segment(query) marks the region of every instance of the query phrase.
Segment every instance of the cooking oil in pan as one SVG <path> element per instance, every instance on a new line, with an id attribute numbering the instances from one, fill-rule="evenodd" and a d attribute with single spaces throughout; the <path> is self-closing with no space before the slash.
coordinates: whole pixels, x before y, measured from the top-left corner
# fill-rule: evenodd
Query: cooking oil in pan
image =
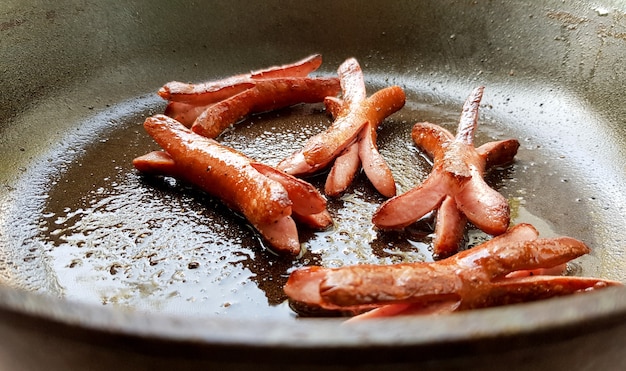
<path id="1" fill-rule="evenodd" d="M 210 196 L 172 178 L 145 177 L 132 167 L 132 158 L 159 148 L 141 127 L 144 117 L 163 110 L 162 104 L 153 98 L 143 97 L 112 108 L 107 114 L 94 117 L 58 148 L 24 179 L 44 175 L 44 180 L 24 194 L 21 219 L 34 224 L 36 229 L 21 228 L 14 222 L 10 232 L 26 249 L 16 275 L 6 281 L 31 290 L 43 291 L 74 300 L 140 310 L 218 316 L 295 318 L 288 307 L 282 288 L 290 272 L 296 268 L 308 265 L 340 266 L 363 263 L 386 264 L 417 261 L 431 261 L 432 218 L 426 218 L 401 232 L 380 232 L 373 227 L 370 216 L 384 200 L 360 173 L 353 185 L 340 197 L 328 200 L 328 207 L 334 218 L 334 226 L 318 233 L 301 227 L 304 254 L 295 259 L 275 255 L 267 250 L 255 232 L 244 219 Z M 552 230 L 564 207 L 574 214 L 584 214 L 586 205 L 577 195 L 577 188 L 561 179 L 577 179 L 527 138 L 520 138 L 522 144 L 514 165 L 491 172 L 487 181 L 511 200 L 514 223 L 529 222 L 535 225 L 545 237 L 562 234 L 593 241 L 582 220 L 572 220 L 568 229 Z M 302 105 L 287 109 L 254 116 L 225 132 L 218 140 L 272 166 L 301 146 L 308 137 L 324 129 L 331 122 L 321 105 Z M 434 122 L 455 132 L 462 102 L 446 103 L 409 91 L 407 105 L 382 124 L 379 136 L 380 151 L 389 163 L 401 194 L 423 181 L 430 171 L 430 161 L 413 145 L 410 135 L 412 125 L 419 121 Z M 490 114 L 485 106 L 476 136 L 476 144 L 520 135 L 511 124 Z M 557 208 L 531 207 L 536 194 L 555 187 L 561 195 L 569 195 Z M 598 273 L 597 259 L 588 258 L 580 262 L 577 272 L 593 275 Z M 468 246 L 475 245 L 489 237 L 471 227 L 468 231 Z M 325 176 L 321 174 L 306 180 L 322 188 Z"/>

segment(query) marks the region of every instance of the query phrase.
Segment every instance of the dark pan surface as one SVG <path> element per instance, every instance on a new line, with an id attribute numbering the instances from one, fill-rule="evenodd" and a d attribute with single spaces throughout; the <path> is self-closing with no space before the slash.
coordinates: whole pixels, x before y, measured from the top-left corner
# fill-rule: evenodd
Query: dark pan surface
<path id="1" fill-rule="evenodd" d="M 311 264 L 335 267 L 368 262 L 381 264 L 433 260 L 429 248 L 431 224 L 423 222 L 403 233 L 375 231 L 370 216 L 383 200 L 363 178 L 341 198 L 329 200 L 335 223 L 331 229 L 321 232 L 302 231 L 306 253 L 294 260 L 269 253 L 248 224 L 216 200 L 170 178 L 145 178 L 132 168 L 132 158 L 158 148 L 141 128 L 144 117 L 163 110 L 163 104 L 150 94 L 111 106 L 108 112 L 90 117 L 25 173 L 15 204 L 19 206 L 7 232 L 23 245 L 13 262 L 10 284 L 78 301 L 161 312 L 260 318 L 292 318 L 282 288 L 291 269 Z M 606 225 L 614 221 L 614 214 L 601 204 L 606 195 L 603 163 L 584 173 L 577 164 L 587 155 L 578 151 L 570 154 L 562 145 L 575 139 L 562 134 L 552 143 L 522 127 L 505 111 L 513 101 L 551 111 L 569 102 L 553 100 L 528 102 L 527 96 L 503 96 L 501 105 L 487 91 L 476 143 L 515 137 L 524 143 L 514 166 L 491 173 L 490 181 L 508 197 L 513 207 L 513 223 L 529 222 L 538 227 L 542 236 L 569 235 L 579 238 L 596 247 L 593 254 L 582 258 L 570 266 L 571 273 L 625 280 L 622 260 L 606 257 L 619 252 L 600 247 L 596 225 Z M 410 141 L 411 126 L 418 121 L 436 122 L 455 132 L 462 101 L 435 99 L 429 91 L 409 90 L 407 107 L 386 121 L 380 134 L 380 149 L 391 165 L 402 193 L 423 180 L 430 170 L 430 163 Z M 319 105 L 307 105 L 255 116 L 224 134 L 219 140 L 255 158 L 273 165 L 301 146 L 306 138 L 328 126 L 329 120 Z M 391 80 L 412 89 L 427 84 L 422 81 L 395 75 Z M 470 246 L 488 238 L 476 230 L 470 230 Z M 575 117 L 569 108 L 568 121 L 583 121 L 591 114 L 583 110 Z M 379 77 L 372 73 L 370 91 L 376 90 Z M 551 201 L 555 193 L 564 195 L 555 206 Z M 541 123 L 552 127 L 563 124 L 559 121 Z M 310 180 L 319 186 L 324 177 L 316 177 Z"/>
<path id="2" fill-rule="evenodd" d="M 404 365 L 422 364 L 425 368 L 492 365 L 523 368 L 612 367 L 626 363 L 618 340 L 626 336 L 626 294 L 620 289 L 543 302 L 429 318 L 393 319 L 342 327 L 337 320 L 299 319 L 287 307 L 281 287 L 291 269 L 308 264 L 340 265 L 362 262 L 389 262 L 429 259 L 428 236 L 419 226 L 405 233 L 379 233 L 371 228 L 370 214 L 382 200 L 361 177 L 343 198 L 329 202 L 337 224 L 325 233 L 301 232 L 307 253 L 292 261 L 269 254 L 245 222 L 211 198 L 171 179 L 146 179 L 132 169 L 131 158 L 157 148 L 141 127 L 144 118 L 165 108 L 154 92 L 168 80 L 201 81 L 295 60 L 317 51 L 325 56 L 320 74 L 331 75 L 345 58 L 356 57 L 363 67 L 369 92 L 397 83 L 409 94 L 406 107 L 385 122 L 380 133 L 381 152 L 389 160 L 402 192 L 425 178 L 430 166 L 407 138 L 413 122 L 428 120 L 454 130 L 464 98 L 476 85 L 486 85 L 477 142 L 514 137 L 523 143 L 514 166 L 493 172 L 488 180 L 511 200 L 515 222 L 532 222 L 544 236 L 567 235 L 584 240 L 594 251 L 571 266 L 571 274 L 597 276 L 626 282 L 626 191 L 626 121 L 625 95 L 626 10 L 621 2 L 438 2 L 317 2 L 286 6 L 280 2 L 135 3 L 7 1 L 0 6 L 0 213 L 0 332 L 0 359 L 11 359 L 18 366 L 98 364 L 101 369 L 149 364 L 153 369 L 227 362 L 258 369 L 260 364 Z M 271 165 L 298 147 L 306 137 L 330 123 L 318 105 L 307 105 L 255 116 L 219 139 Z M 34 357 L 29 347 L 49 350 Z M 472 232 L 472 244 L 484 237 Z"/>

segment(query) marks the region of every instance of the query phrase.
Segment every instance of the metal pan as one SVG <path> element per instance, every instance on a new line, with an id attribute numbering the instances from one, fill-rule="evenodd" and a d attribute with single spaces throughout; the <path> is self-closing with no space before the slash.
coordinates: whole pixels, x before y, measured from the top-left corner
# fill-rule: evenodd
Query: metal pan
<path id="1" fill-rule="evenodd" d="M 0 108 L 0 281 L 0 361 L 5 369 L 113 368 L 154 369 L 229 366 L 243 369 L 332 367 L 452 369 L 458 368 L 571 369 L 613 369 L 626 366 L 620 339 L 626 334 L 626 294 L 621 288 L 541 302 L 433 317 L 399 318 L 343 326 L 340 319 L 299 318 L 288 306 L 281 288 L 292 268 L 312 264 L 337 265 L 367 262 L 387 263 L 429 259 L 427 226 L 417 226 L 402 234 L 374 231 L 368 218 L 382 200 L 362 178 L 343 196 L 328 203 L 336 224 L 326 232 L 301 231 L 306 252 L 295 260 L 273 256 L 241 218 L 207 195 L 171 179 L 147 179 L 132 169 L 131 158 L 158 148 L 140 127 L 144 118 L 165 108 L 154 92 L 168 80 L 201 81 L 292 61 L 318 51 L 325 59 L 319 74 L 330 75 L 349 56 L 361 61 L 369 92 L 391 84 L 401 85 L 407 93 L 407 106 L 384 122 L 379 138 L 381 151 L 390 163 L 402 192 L 425 178 L 429 165 L 411 143 L 408 132 L 415 121 L 432 121 L 454 130 L 464 98 L 476 85 L 486 85 L 477 142 L 516 136 L 523 143 L 514 165 L 491 174 L 490 182 L 512 201 L 514 223 L 531 222 L 545 236 L 568 235 L 585 241 L 594 251 L 571 266 L 572 274 L 592 275 L 626 282 L 624 162 L 626 155 L 625 94 L 626 8 L 619 2 L 417 2 L 321 2 L 301 4 L 230 2 L 173 3 L 157 1 L 132 3 L 8 1 L 0 5 Z M 221 136 L 219 140 L 272 165 L 300 146 L 307 135 L 323 129 L 330 121 L 319 105 L 306 105 L 254 116 Z M 472 231 L 473 242 L 486 237 Z"/>

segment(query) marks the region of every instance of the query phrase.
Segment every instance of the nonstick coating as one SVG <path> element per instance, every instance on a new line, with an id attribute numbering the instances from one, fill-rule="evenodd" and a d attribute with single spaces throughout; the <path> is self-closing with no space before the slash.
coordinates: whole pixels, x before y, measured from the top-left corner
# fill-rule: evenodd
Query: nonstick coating
<path id="1" fill-rule="evenodd" d="M 571 274 L 596 276 L 626 282 L 624 162 L 626 158 L 625 54 L 626 10 L 620 2 L 516 2 L 322 2 L 284 5 L 278 2 L 134 3 L 9 1 L 0 6 L 0 69 L 2 85 L 0 92 L 0 277 L 1 339 L 0 361 L 20 369 L 79 367 L 164 369 L 224 365 L 246 368 L 331 366 L 336 369 L 356 365 L 364 367 L 480 368 L 489 365 L 535 369 L 610 369 L 626 363 L 619 339 L 626 335 L 626 294 L 618 289 L 543 302 L 429 318 L 392 319 L 347 326 L 334 319 L 299 318 L 289 309 L 281 288 L 289 272 L 297 266 L 429 260 L 428 234 L 418 227 L 405 233 L 381 233 L 370 227 L 369 215 L 382 200 L 361 176 L 344 197 L 328 203 L 337 223 L 325 233 L 302 232 L 307 252 L 293 261 L 269 253 L 242 219 L 211 198 L 174 180 L 145 178 L 131 168 L 132 157 L 158 148 L 140 126 L 146 116 L 163 111 L 164 104 L 154 93 L 167 80 L 201 81 L 295 60 L 316 52 L 325 58 L 319 75 L 331 75 L 345 58 L 356 57 L 363 68 L 369 92 L 396 83 L 407 91 L 407 106 L 384 122 L 380 135 L 381 153 L 389 160 L 402 192 L 425 178 L 429 165 L 409 140 L 412 123 L 431 120 L 454 131 L 462 102 L 474 86 L 486 85 L 476 142 L 516 137 L 522 144 L 514 166 L 493 172 L 488 180 L 513 202 L 513 221 L 534 223 L 543 236 L 568 235 L 585 241 L 594 251 L 570 266 Z M 272 165 L 298 147 L 307 135 L 323 129 L 330 121 L 319 105 L 305 105 L 255 116 L 220 137 L 221 141 Z M 473 244 L 485 236 L 472 232 Z"/>

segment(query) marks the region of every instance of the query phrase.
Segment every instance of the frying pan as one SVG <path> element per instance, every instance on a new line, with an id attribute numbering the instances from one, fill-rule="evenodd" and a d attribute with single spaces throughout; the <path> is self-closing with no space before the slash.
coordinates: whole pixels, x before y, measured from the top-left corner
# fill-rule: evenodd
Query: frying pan
<path id="1" fill-rule="evenodd" d="M 307 253 L 294 260 L 273 256 L 241 219 L 212 198 L 170 179 L 147 179 L 136 173 L 129 164 L 133 157 L 157 148 L 140 127 L 145 116 L 163 111 L 164 104 L 153 94 L 167 80 L 202 81 L 296 60 L 315 52 L 325 56 L 320 75 L 331 75 L 348 56 L 361 61 L 369 92 L 395 83 L 407 90 L 407 106 L 383 124 L 379 144 L 404 190 L 422 180 L 429 167 L 406 135 L 415 121 L 432 121 L 453 129 L 463 100 L 474 86 L 486 85 L 477 142 L 516 136 L 523 143 L 514 166 L 493 173 L 489 181 L 513 202 L 514 222 L 531 221 L 544 236 L 568 235 L 585 241 L 594 251 L 571 266 L 572 274 L 592 275 L 626 282 L 624 162 L 626 158 L 626 66 L 626 8 L 621 1 L 570 2 L 411 1 L 325 1 L 298 3 L 229 1 L 218 2 L 6 1 L 0 5 L 0 182 L 0 361 L 4 369 L 112 369 L 175 369 L 227 366 L 243 369 L 287 368 L 442 369 L 623 369 L 626 365 L 622 339 L 626 336 L 626 294 L 621 288 L 526 304 L 431 317 L 395 318 L 343 326 L 340 319 L 297 317 L 287 306 L 281 286 L 292 267 L 310 264 L 339 265 L 370 261 L 383 263 L 428 258 L 427 235 L 421 228 L 398 234 L 383 234 L 372 229 L 367 215 L 383 200 L 360 178 L 347 195 L 328 204 L 337 219 L 334 229 L 321 233 L 302 231 Z M 321 130 L 329 121 L 318 105 L 308 105 L 254 116 L 219 139 L 270 164 L 297 147 L 302 134 Z"/>

